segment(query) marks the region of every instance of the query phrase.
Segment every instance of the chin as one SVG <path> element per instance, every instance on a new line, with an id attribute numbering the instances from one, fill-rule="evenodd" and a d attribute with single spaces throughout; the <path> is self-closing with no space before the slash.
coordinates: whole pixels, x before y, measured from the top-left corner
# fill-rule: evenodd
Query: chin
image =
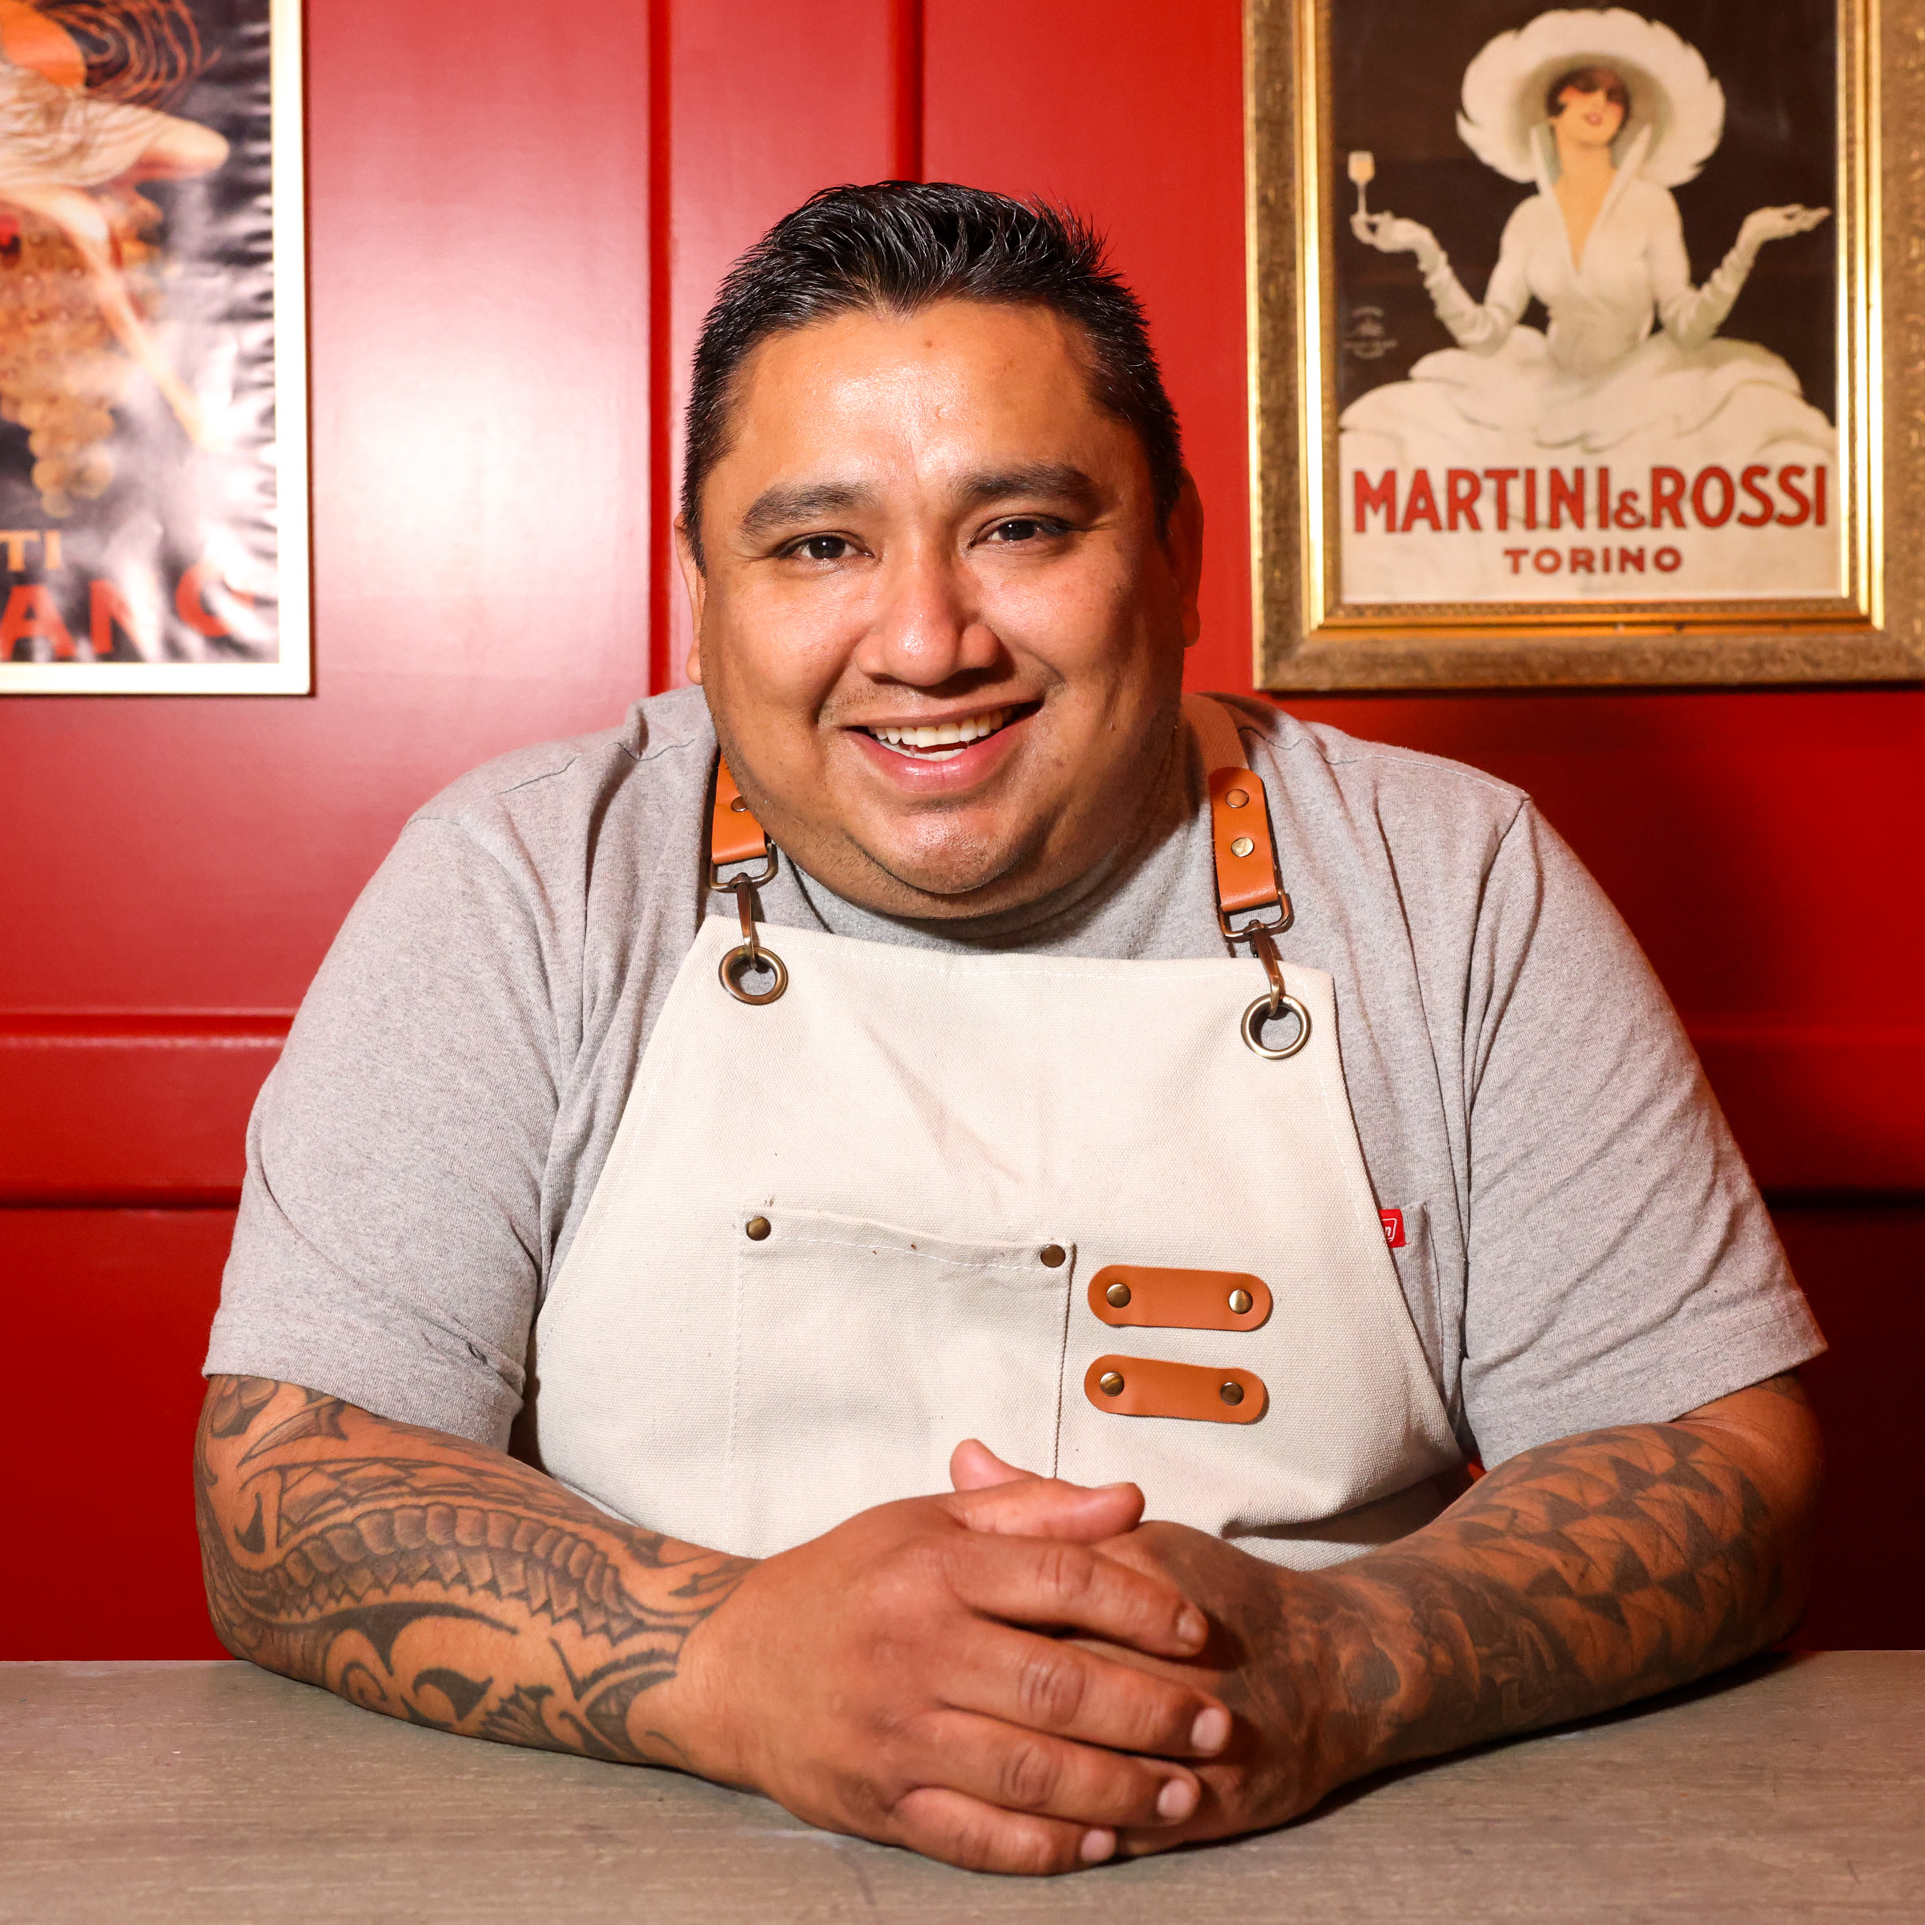
<path id="1" fill-rule="evenodd" d="M 897 888 L 912 893 L 919 901 L 909 913 L 926 917 L 965 916 L 989 912 L 979 898 L 993 896 L 992 908 L 1014 907 L 1023 898 L 1020 885 L 1010 892 L 1012 873 L 1021 869 L 1025 850 L 989 846 L 973 838 L 934 848 L 925 845 L 907 849 L 869 852 L 871 861 Z"/>

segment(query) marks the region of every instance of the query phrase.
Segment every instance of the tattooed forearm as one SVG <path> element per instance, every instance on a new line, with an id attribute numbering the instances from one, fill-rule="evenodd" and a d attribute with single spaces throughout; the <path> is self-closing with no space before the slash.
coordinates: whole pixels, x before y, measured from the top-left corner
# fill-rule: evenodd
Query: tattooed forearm
<path id="1" fill-rule="evenodd" d="M 1427 1529 L 1332 1575 L 1339 1609 L 1324 1631 L 1336 1637 L 1351 1712 L 1376 1733 L 1376 1763 L 1416 1757 L 1598 1711 L 1686 1682 L 1751 1654 L 1788 1630 L 1802 1604 L 1810 1483 L 1767 1491 L 1765 1471 L 1712 1429 L 1685 1422 L 1599 1431 L 1538 1448 L 1505 1463 Z M 1804 1402 L 1794 1378 L 1749 1392 Z"/>
<path id="2" fill-rule="evenodd" d="M 229 1377 L 211 1383 L 196 1446 L 197 1505 L 210 1612 L 222 1639 L 236 1654 L 401 1718 L 495 1739 L 629 1761 L 682 1762 L 672 1741 L 648 1727 L 637 1700 L 675 1677 L 686 1638 L 729 1596 L 748 1564 L 621 1524 L 526 1465 L 449 1435 L 385 1421 L 331 1397 L 269 1380 Z"/>

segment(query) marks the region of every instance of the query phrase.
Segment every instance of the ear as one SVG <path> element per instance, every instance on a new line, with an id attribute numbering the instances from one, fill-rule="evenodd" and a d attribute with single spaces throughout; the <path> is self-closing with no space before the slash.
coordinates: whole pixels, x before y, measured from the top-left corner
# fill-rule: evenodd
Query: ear
<path id="1" fill-rule="evenodd" d="M 701 643 L 706 595 L 706 576 L 701 564 L 697 561 L 684 516 L 678 516 L 673 525 L 673 531 L 677 563 L 691 607 L 693 638 L 685 667 L 688 680 L 694 685 L 701 685 Z"/>
<path id="2" fill-rule="evenodd" d="M 1204 517 L 1200 496 L 1192 476 L 1185 469 L 1177 499 L 1170 516 L 1167 545 L 1179 589 L 1183 640 L 1186 649 L 1195 645 L 1200 638 L 1199 596 L 1203 549 Z"/>

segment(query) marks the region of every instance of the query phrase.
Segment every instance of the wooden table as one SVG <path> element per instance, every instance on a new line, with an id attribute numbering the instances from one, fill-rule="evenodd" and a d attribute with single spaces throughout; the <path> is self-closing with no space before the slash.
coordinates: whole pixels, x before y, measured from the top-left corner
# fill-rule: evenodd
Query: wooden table
<path id="1" fill-rule="evenodd" d="M 647 1925 L 813 1925 L 814 1921 L 1102 1920 L 1104 1925 L 1344 1921 L 1691 1921 L 1925 1920 L 1925 1653 L 1834 1653 L 1770 1661 L 1644 1710 L 1374 1781 L 1304 1823 L 1263 1836 L 1045 1882 L 956 1873 L 901 1852 L 812 1831 L 767 1803 L 672 1775 L 499 1747 L 398 1724 L 237 1664 L 19 1664 L 0 1666 L 0 1919 L 11 1925 L 146 1925 L 146 1921 L 645 1921 Z"/>

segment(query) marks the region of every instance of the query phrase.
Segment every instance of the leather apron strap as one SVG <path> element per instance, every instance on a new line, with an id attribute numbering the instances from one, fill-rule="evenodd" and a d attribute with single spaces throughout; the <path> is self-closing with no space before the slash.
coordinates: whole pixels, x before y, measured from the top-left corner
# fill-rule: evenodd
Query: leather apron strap
<path id="1" fill-rule="evenodd" d="M 1252 931 L 1259 926 L 1273 934 L 1288 926 L 1292 910 L 1281 883 L 1267 811 L 1267 796 L 1261 779 L 1250 769 L 1234 719 L 1221 704 L 1202 696 L 1186 695 L 1183 699 L 1184 714 L 1199 739 L 1204 755 L 1212 822 L 1212 839 L 1220 929 L 1229 942 L 1253 940 Z M 1277 914 L 1237 928 L 1232 916 L 1273 909 Z"/>

